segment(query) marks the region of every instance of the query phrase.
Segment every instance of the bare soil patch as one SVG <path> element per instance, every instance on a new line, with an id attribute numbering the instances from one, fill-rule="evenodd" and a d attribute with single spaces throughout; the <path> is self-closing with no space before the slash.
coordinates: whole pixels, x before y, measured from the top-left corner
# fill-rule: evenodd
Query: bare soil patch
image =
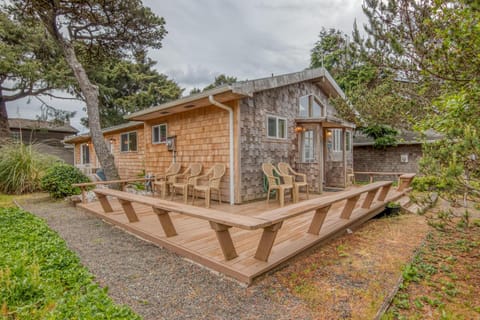
<path id="1" fill-rule="evenodd" d="M 424 240 L 429 228 L 423 216 L 413 215 L 402 215 L 398 216 L 371 220 L 360 229 L 353 233 L 336 239 L 306 255 L 297 259 L 287 267 L 273 275 L 270 281 L 272 286 L 271 293 L 273 297 L 281 297 L 286 293 L 293 295 L 304 302 L 304 307 L 317 319 L 373 319 L 385 298 L 390 294 L 400 278 L 403 266 L 413 258 L 415 250 Z"/>

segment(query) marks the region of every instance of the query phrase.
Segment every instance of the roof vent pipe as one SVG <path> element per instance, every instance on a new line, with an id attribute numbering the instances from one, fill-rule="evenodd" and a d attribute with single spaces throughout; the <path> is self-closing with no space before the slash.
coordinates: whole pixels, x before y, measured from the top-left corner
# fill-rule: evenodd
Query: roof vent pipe
<path id="1" fill-rule="evenodd" d="M 233 109 L 230 107 L 214 99 L 213 95 L 210 95 L 209 98 L 210 103 L 216 106 L 229 112 L 229 158 L 230 162 L 229 166 L 230 172 L 230 204 L 233 205 L 234 203 L 234 139 L 233 116 Z"/>

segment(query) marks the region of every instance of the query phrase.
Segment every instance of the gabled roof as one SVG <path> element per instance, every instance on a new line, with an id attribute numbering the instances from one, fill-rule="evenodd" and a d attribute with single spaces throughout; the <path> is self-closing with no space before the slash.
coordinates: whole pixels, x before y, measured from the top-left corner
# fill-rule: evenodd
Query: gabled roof
<path id="1" fill-rule="evenodd" d="M 110 134 L 123 131 L 125 132 L 129 130 L 129 129 L 133 129 L 139 127 L 143 127 L 143 122 L 133 121 L 131 121 L 126 123 L 106 128 L 102 130 L 103 135 L 104 134 Z M 90 140 L 90 133 L 83 133 L 85 134 L 67 136 L 63 141 L 65 142 L 63 143 L 76 143 L 88 141 Z"/>
<path id="2" fill-rule="evenodd" d="M 226 85 L 178 99 L 161 105 L 136 112 L 125 117 L 126 119 L 143 121 L 149 120 L 169 114 L 184 111 L 188 109 L 203 107 L 211 104 L 208 99 L 209 96 L 215 96 L 215 100 L 224 103 L 236 99 L 247 97 L 251 97 L 255 93 L 280 87 L 302 82 L 311 82 L 317 84 L 329 97 L 340 97 L 345 98 L 345 94 L 334 80 L 327 70 L 323 68 L 318 68 L 314 69 L 309 69 L 298 72 L 252 80 L 248 80 L 234 83 L 230 85 Z"/>
<path id="3" fill-rule="evenodd" d="M 72 133 L 76 133 L 79 131 L 73 127 L 68 123 L 61 123 L 53 121 L 46 121 L 29 119 L 17 118 L 8 118 L 9 128 L 20 129 L 41 130 L 45 130 L 59 132 Z"/>

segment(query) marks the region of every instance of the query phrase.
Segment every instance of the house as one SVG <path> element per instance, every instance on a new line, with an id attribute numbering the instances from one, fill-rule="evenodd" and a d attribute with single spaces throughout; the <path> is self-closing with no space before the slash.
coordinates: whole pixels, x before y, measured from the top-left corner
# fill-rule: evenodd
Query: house
<path id="1" fill-rule="evenodd" d="M 73 127 L 68 123 L 49 121 L 37 120 L 18 118 L 9 118 L 8 120 L 11 138 L 16 141 L 21 141 L 26 144 L 34 144 L 36 150 L 42 153 L 49 154 L 57 156 L 66 162 L 66 163 L 73 164 L 73 150 L 70 146 L 63 143 L 64 138 L 67 136 L 78 133 L 78 130 Z"/>
<path id="2" fill-rule="evenodd" d="M 129 123 L 104 130 L 105 139 L 109 144 L 122 178 L 131 178 L 143 172 L 150 173 L 164 172 L 173 161 L 187 165 L 193 162 L 200 162 L 207 168 L 218 162 L 227 164 L 227 172 L 222 182 L 222 198 L 236 204 L 265 197 L 261 164 L 265 162 L 277 163 L 282 161 L 289 162 L 296 170 L 307 174 L 311 192 L 321 192 L 326 187 L 346 187 L 347 170 L 353 170 L 353 155 L 352 140 L 354 125 L 339 118 L 335 109 L 329 102 L 329 98 L 344 97 L 344 93 L 323 67 L 294 73 L 240 82 L 219 87 L 134 113 L 127 116 Z M 69 137 L 66 142 L 75 144 L 75 165 L 98 166 L 89 136 Z"/>
<path id="3" fill-rule="evenodd" d="M 353 140 L 354 158 L 354 172 L 380 172 L 419 173 L 419 161 L 423 154 L 422 147 L 424 143 L 431 143 L 441 139 L 442 136 L 430 130 L 426 132 L 423 137 L 418 133 L 410 131 L 404 131 L 399 134 L 397 138 L 397 146 L 388 146 L 384 148 L 374 148 L 374 140 L 359 132 L 355 132 Z M 395 180 L 395 176 L 385 176 L 381 178 Z M 357 175 L 357 180 L 366 180 L 366 177 L 362 177 L 361 175 Z"/>

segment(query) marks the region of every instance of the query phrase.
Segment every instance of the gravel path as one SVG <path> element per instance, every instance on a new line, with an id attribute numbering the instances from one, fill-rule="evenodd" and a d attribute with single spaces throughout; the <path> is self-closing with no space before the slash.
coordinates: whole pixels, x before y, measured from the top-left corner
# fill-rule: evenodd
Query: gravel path
<path id="1" fill-rule="evenodd" d="M 233 281 L 225 278 L 188 261 L 175 254 L 144 241 L 104 222 L 80 209 L 76 209 L 63 201 L 52 201 L 47 197 L 24 200 L 19 204 L 25 209 L 46 220 L 49 226 L 60 234 L 66 241 L 69 247 L 79 255 L 83 264 L 94 274 L 98 283 L 109 288 L 109 294 L 116 302 L 128 305 L 136 312 L 146 319 L 309 319 L 310 317 L 296 298 L 287 294 L 275 295 L 275 291 L 278 286 L 272 278 L 260 281 L 249 288 L 245 288 Z"/>

